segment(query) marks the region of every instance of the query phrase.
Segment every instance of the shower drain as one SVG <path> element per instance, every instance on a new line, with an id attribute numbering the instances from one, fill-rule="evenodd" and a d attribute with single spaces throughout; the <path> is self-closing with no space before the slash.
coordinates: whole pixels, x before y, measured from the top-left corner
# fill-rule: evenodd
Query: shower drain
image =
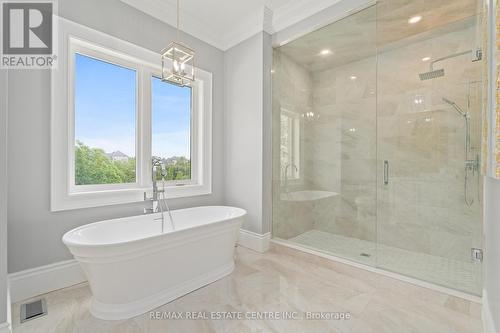
<path id="1" fill-rule="evenodd" d="M 371 255 L 367 253 L 361 253 L 360 256 L 366 257 L 370 257 Z"/>

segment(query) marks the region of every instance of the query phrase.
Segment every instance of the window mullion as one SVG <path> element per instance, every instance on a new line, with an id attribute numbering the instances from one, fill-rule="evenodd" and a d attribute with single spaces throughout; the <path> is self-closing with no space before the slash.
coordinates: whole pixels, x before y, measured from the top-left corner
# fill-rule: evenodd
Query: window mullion
<path id="1" fill-rule="evenodd" d="M 139 110 L 139 114 L 141 118 L 141 132 L 140 141 L 142 142 L 141 147 L 141 156 L 142 178 L 141 184 L 145 187 L 150 187 L 152 182 L 151 166 L 152 148 L 152 122 L 151 83 L 150 78 L 153 72 L 146 67 L 141 67 L 141 83 L 140 88 L 141 100 L 142 102 Z"/>

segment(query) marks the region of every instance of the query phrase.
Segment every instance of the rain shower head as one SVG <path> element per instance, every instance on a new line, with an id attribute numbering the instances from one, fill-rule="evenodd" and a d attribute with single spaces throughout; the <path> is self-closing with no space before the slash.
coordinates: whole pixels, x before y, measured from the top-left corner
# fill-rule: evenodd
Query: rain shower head
<path id="1" fill-rule="evenodd" d="M 473 52 L 473 50 L 469 50 L 449 55 L 439 58 L 435 60 L 430 63 L 429 71 L 424 73 L 419 74 L 420 79 L 421 81 L 442 77 L 445 75 L 444 69 L 440 69 L 434 70 L 433 65 L 438 62 L 452 58 L 464 55 L 473 54 L 472 61 L 477 61 L 482 59 L 482 52 L 479 48 Z"/>
<path id="2" fill-rule="evenodd" d="M 445 69 L 439 69 L 437 70 L 432 70 L 428 72 L 422 73 L 419 74 L 420 80 L 428 80 L 444 76 L 445 75 L 444 70 Z"/>

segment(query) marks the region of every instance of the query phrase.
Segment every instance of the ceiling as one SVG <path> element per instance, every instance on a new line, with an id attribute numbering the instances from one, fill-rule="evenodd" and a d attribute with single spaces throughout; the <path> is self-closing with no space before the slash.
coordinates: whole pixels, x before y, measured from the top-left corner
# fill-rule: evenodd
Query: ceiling
<path id="1" fill-rule="evenodd" d="M 383 51 L 435 35 L 467 27 L 477 23 L 478 5 L 481 1 L 475 0 L 379 0 L 376 6 L 370 7 L 301 37 L 279 48 L 282 52 L 304 67 L 311 71 L 323 70 L 373 56 Z M 408 19 L 419 14 L 422 20 L 415 24 L 409 24 Z M 331 54 L 323 56 L 320 54 L 321 50 L 330 50 Z"/>
<path id="2" fill-rule="evenodd" d="M 315 71 L 327 69 L 339 66 L 343 64 L 370 57 L 375 56 L 377 52 L 376 15 L 376 6 L 371 7 L 345 18 L 290 42 L 280 47 L 279 50 L 310 71 Z M 319 54 L 323 50 L 329 50 L 331 54 L 323 55 Z"/>
<path id="3" fill-rule="evenodd" d="M 180 18 L 181 30 L 198 38 L 220 49 L 225 50 L 235 45 L 262 30 L 270 33 L 281 30 L 314 14 L 340 1 L 341 0 L 180 0 L 181 9 Z M 176 26 L 176 0 L 121 0 L 121 1 L 171 25 Z"/>

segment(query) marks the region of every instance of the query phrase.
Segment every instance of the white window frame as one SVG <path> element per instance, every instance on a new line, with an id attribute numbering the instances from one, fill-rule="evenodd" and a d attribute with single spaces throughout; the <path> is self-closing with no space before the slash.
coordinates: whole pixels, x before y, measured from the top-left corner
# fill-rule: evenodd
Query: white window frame
<path id="1" fill-rule="evenodd" d="M 151 118 L 152 114 L 151 95 L 151 77 L 161 73 L 160 54 L 64 19 L 58 18 L 59 30 L 58 41 L 60 46 L 59 65 L 57 69 L 53 69 L 51 75 L 52 100 L 51 117 L 51 211 L 57 211 L 128 203 L 142 201 L 144 192 L 151 194 L 152 181 L 151 166 L 151 149 L 152 143 Z M 137 75 L 136 152 L 136 182 L 127 184 L 75 185 L 74 168 L 74 105 L 73 101 L 75 52 L 79 54 L 135 70 Z M 195 67 L 195 81 L 192 86 L 191 147 L 191 181 L 173 181 L 165 182 L 167 199 L 212 194 L 212 74 Z"/>

